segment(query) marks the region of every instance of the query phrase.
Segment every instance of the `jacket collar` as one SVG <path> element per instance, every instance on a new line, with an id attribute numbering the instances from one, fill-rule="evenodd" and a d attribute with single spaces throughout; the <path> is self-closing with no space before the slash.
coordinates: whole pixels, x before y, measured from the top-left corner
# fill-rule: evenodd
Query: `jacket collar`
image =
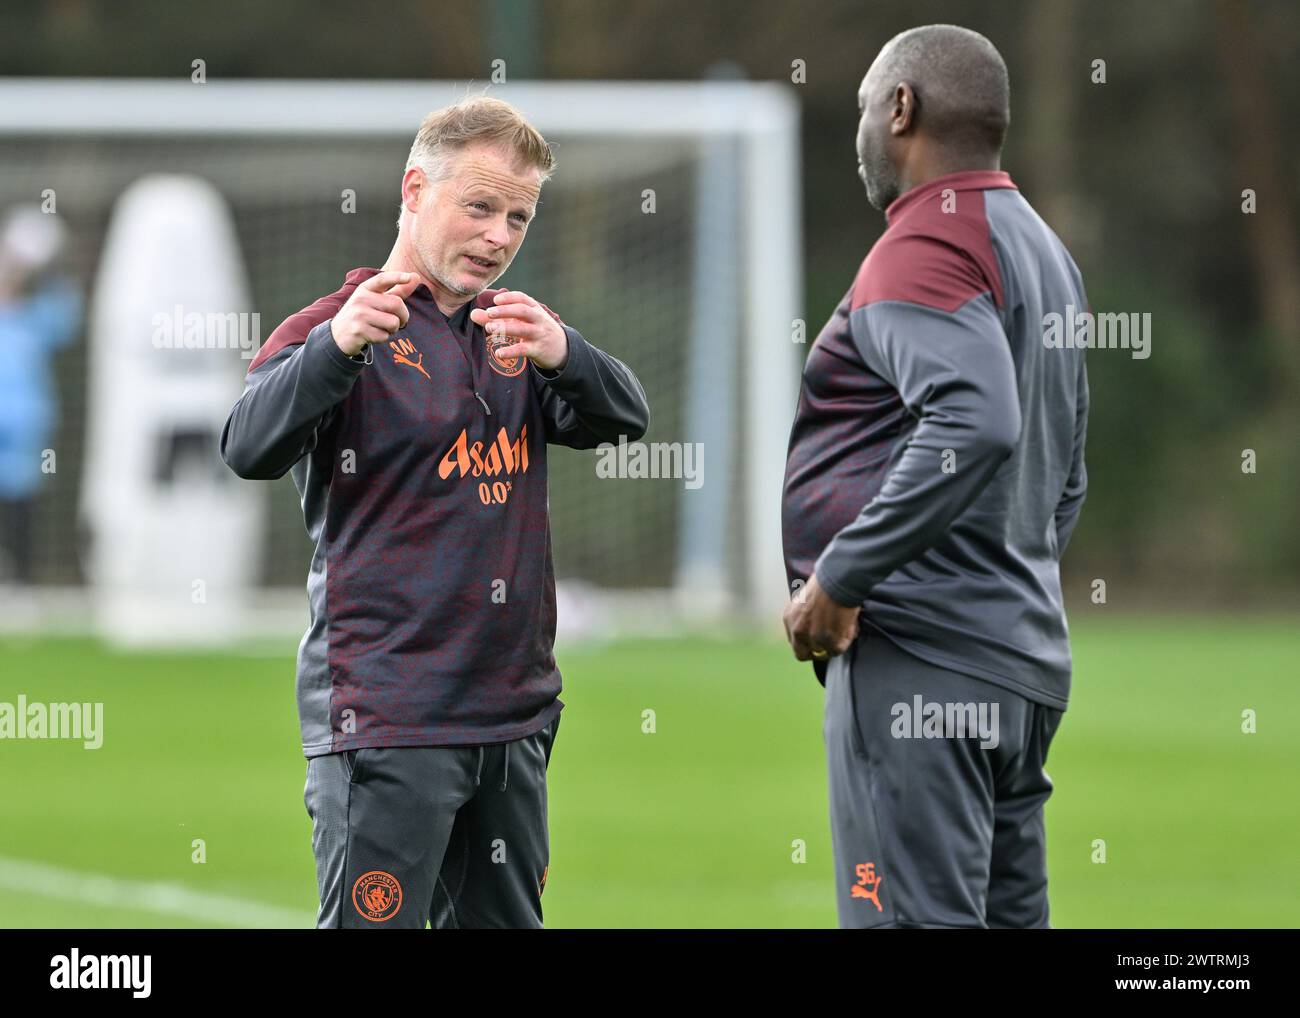
<path id="1" fill-rule="evenodd" d="M 1000 170 L 975 170 L 955 172 L 931 179 L 909 190 L 894 200 L 885 211 L 886 222 L 892 225 L 899 217 L 931 196 L 949 188 L 955 191 L 965 191 L 995 189 L 1019 189 L 1007 172 Z"/>

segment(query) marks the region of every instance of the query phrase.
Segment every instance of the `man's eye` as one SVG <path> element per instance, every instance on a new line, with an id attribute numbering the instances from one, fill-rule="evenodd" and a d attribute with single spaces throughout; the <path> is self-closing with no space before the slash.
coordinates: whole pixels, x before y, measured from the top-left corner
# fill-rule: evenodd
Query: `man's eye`
<path id="1" fill-rule="evenodd" d="M 476 209 L 487 210 L 487 205 L 482 202 L 476 202 L 472 203 L 471 207 Z"/>

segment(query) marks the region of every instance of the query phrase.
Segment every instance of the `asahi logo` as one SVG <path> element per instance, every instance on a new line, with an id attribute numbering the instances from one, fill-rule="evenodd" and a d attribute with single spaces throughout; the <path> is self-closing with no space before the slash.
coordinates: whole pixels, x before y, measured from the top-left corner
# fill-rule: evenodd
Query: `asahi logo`
<path id="1" fill-rule="evenodd" d="M 482 440 L 470 442 L 464 429 L 443 456 L 438 467 L 439 478 L 446 479 L 457 471 L 460 477 L 494 477 L 501 474 L 513 474 L 527 471 L 529 463 L 527 444 L 527 430 L 526 425 L 521 428 L 517 440 L 511 442 L 505 428 L 499 429 L 496 439 L 488 444 Z"/>

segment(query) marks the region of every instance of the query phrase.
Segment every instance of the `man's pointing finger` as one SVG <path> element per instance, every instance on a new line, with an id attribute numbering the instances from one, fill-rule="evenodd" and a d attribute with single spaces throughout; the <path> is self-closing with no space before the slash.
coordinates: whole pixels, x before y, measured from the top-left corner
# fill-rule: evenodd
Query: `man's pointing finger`
<path id="1" fill-rule="evenodd" d="M 386 292 L 390 294 L 394 294 L 400 298 L 408 298 L 421 283 L 420 277 L 412 273 L 409 280 L 405 282 L 398 283 L 390 287 Z"/>
<path id="2" fill-rule="evenodd" d="M 394 286 L 407 283 L 415 274 L 406 272 L 387 271 L 378 273 L 361 283 L 358 288 L 379 292 L 383 292 Z"/>

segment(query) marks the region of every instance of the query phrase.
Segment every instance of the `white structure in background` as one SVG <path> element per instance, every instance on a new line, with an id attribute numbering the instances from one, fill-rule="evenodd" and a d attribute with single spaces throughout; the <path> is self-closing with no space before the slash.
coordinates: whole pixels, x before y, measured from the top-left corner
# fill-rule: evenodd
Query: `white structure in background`
<path id="1" fill-rule="evenodd" d="M 219 457 L 219 430 L 242 387 L 249 360 L 260 341 L 235 232 L 226 203 L 211 185 L 195 177 L 154 175 L 141 178 L 121 195 L 114 208 L 95 286 L 89 336 L 90 373 L 85 475 L 81 511 L 91 537 L 87 568 L 97 629 L 111 641 L 129 645 L 220 642 L 237 634 L 261 557 L 262 500 L 260 490 L 235 478 Z"/>
<path id="2" fill-rule="evenodd" d="M 699 443 L 707 462 L 706 484 L 692 490 L 679 482 L 673 527 L 628 566 L 632 584 L 603 589 L 562 578 L 559 626 L 571 635 L 713 626 L 717 620 L 744 615 L 780 633 L 780 612 L 788 598 L 781 551 L 781 497 L 785 457 L 805 347 L 794 339 L 803 314 L 799 117 L 797 90 L 779 83 L 711 80 L 698 82 L 528 81 L 493 86 L 490 93 L 514 103 L 547 137 L 558 141 L 562 170 L 554 187 L 618 189 L 627 207 L 644 209 L 645 188 L 682 155 L 696 164 L 687 208 L 666 206 L 657 212 L 690 236 L 647 247 L 638 232 L 623 237 L 653 276 L 664 261 L 688 251 L 690 293 L 676 317 L 690 344 L 681 363 L 660 364 L 650 421 L 677 421 L 674 433 L 658 432 L 648 439 Z M 428 112 L 465 96 L 463 81 L 226 81 L 197 87 L 185 80 L 0 78 L 0 145 L 20 145 L 24 167 L 33 135 L 52 145 L 111 142 L 96 158 L 134 160 L 157 151 L 159 164 L 196 157 L 209 173 L 224 165 L 223 191 L 267 208 L 308 195 L 337 197 L 360 180 L 393 203 L 402 163 L 415 129 Z M 299 633 L 306 620 L 302 585 L 259 592 L 251 628 L 282 614 Z M 567 226 L 548 209 L 545 236 L 575 238 L 607 227 L 572 201 Z M 587 318 L 593 337 L 618 326 L 642 333 L 646 363 L 654 364 L 655 335 L 639 323 Z M 215 485 L 211 517 L 232 528 L 253 518 L 228 511 L 242 486 L 232 492 Z M 246 544 L 215 537 L 206 539 L 242 577 Z M 97 444 L 89 456 L 97 477 L 127 461 L 127 454 Z M 296 163 L 286 185 L 284 145 L 301 139 L 323 154 Z M 669 585 L 637 586 L 637 563 L 657 566 L 671 560 Z M 358 168 L 357 157 L 378 144 L 391 148 L 380 186 L 373 166 Z M 617 518 L 555 518 L 556 529 L 620 525 Z M 281 236 L 268 229 L 248 243 L 312 244 L 315 234 Z M 143 277 L 145 261 L 166 266 L 172 256 L 138 247 L 129 256 Z M 237 392 L 218 410 L 196 412 L 207 427 L 224 420 Z M 93 504 L 106 481 L 97 480 L 89 490 L 88 508 L 101 521 L 110 515 Z M 207 241 L 180 256 L 221 260 Z M 662 395 L 671 384 L 682 406 L 666 407 Z M 215 626 L 214 583 L 208 582 L 208 617 Z M 153 306 L 164 308 L 171 295 L 157 290 Z M 153 384 L 141 381 L 130 393 L 153 392 Z M 159 359 L 150 378 L 159 377 L 170 354 Z M 178 274 L 153 272 L 159 286 Z M 639 358 L 631 359 L 639 374 L 650 379 Z M 170 218 L 155 206 L 152 222 Z M 316 293 L 337 281 L 322 278 Z M 67 159 L 83 159 L 73 146 Z"/>

